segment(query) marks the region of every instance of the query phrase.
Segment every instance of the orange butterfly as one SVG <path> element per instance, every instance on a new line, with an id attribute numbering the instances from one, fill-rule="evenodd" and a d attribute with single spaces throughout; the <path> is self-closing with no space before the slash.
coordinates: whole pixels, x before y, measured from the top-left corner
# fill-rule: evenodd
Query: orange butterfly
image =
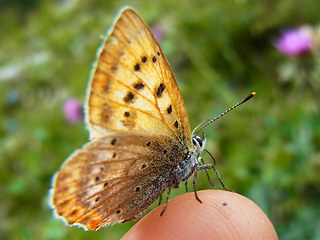
<path id="1" fill-rule="evenodd" d="M 121 12 L 101 50 L 93 73 L 88 94 L 88 99 L 86 115 L 90 133 L 90 142 L 81 149 L 74 152 L 66 161 L 53 179 L 52 204 L 57 215 L 63 218 L 69 225 L 78 225 L 88 230 L 96 230 L 104 226 L 119 222 L 125 222 L 139 218 L 156 199 L 168 188 L 167 200 L 164 209 L 167 203 L 170 189 L 178 187 L 181 181 L 185 181 L 199 170 L 213 168 L 211 164 L 199 166 L 201 158 L 197 157 L 204 149 L 207 140 L 191 134 L 188 117 L 182 96 L 170 67 L 154 36 L 140 17 L 131 8 L 125 8 Z"/>

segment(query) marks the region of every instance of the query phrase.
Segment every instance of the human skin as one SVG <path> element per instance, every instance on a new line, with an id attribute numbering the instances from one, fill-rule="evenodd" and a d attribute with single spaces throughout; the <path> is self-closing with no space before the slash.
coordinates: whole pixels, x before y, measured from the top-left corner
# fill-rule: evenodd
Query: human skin
<path id="1" fill-rule="evenodd" d="M 248 240 L 267 239 L 269 240 L 278 239 L 276 232 L 271 222 L 261 209 L 253 202 L 249 199 L 239 194 L 227 191 L 217 190 L 198 191 L 199 198 L 202 200 L 202 203 L 196 200 L 193 192 L 187 193 L 170 200 L 167 208 L 163 216 L 160 216 L 163 206 L 161 205 L 142 218 L 139 222 L 128 231 L 122 239 L 124 240 L 143 239 L 173 239 L 177 240 L 182 239 L 224 239 L 228 240 L 235 239 L 240 240 L 244 239 Z"/>

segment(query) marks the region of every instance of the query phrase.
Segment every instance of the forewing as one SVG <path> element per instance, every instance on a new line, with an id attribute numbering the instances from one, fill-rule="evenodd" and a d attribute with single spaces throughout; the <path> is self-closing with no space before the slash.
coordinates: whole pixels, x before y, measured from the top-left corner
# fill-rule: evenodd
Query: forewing
<path id="1" fill-rule="evenodd" d="M 139 16 L 131 8 L 126 8 L 121 12 L 101 50 L 93 74 L 91 84 L 88 94 L 87 119 L 90 127 L 90 135 L 91 139 L 100 138 L 114 133 L 129 132 L 143 134 L 156 134 L 169 135 L 181 142 L 191 144 L 191 136 L 189 122 L 184 102 L 173 74 L 170 67 L 155 38 L 147 26 Z"/>
<path id="2" fill-rule="evenodd" d="M 172 172 L 178 163 L 184 158 L 187 151 L 180 145 L 166 136 L 158 136 L 148 137 L 140 135 L 123 133 L 110 137 L 102 138 L 86 145 L 83 149 L 77 151 L 66 161 L 61 170 L 57 173 L 54 183 L 52 203 L 58 216 L 63 217 L 69 225 L 77 224 L 88 230 L 95 230 L 103 226 L 140 217 L 149 206 L 168 186 L 172 180 Z"/>

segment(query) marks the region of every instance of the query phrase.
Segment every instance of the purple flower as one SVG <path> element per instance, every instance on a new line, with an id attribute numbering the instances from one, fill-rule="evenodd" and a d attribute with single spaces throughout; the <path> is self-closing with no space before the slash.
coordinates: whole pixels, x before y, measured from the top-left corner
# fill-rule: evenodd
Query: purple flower
<path id="1" fill-rule="evenodd" d="M 294 29 L 289 29 L 283 32 L 282 36 L 274 41 L 273 44 L 279 51 L 287 55 L 294 56 L 298 56 L 309 52 L 312 46 L 312 31 L 309 27 L 305 26 L 300 28 Z"/>
<path id="2" fill-rule="evenodd" d="M 158 24 L 156 24 L 151 28 L 153 29 L 151 29 L 158 42 L 161 42 L 163 38 L 163 34 L 164 32 L 162 26 Z"/>
<path id="3" fill-rule="evenodd" d="M 83 111 L 77 99 L 69 98 L 64 103 L 64 113 L 66 118 L 68 122 L 73 123 L 75 123 L 81 121 L 83 118 Z"/>

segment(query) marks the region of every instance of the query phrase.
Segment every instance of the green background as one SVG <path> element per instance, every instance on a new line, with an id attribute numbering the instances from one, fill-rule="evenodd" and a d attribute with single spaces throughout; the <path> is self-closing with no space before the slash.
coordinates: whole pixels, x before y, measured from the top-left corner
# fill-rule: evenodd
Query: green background
<path id="1" fill-rule="evenodd" d="M 134 223 L 119 224 L 93 232 L 86 232 L 76 227 L 65 227 L 63 223 L 53 217 L 48 206 L 48 194 L 52 176 L 71 152 L 88 141 L 88 133 L 84 123 L 71 124 L 67 122 L 63 113 L 63 102 L 71 96 L 84 103 L 88 76 L 98 48 L 101 42 L 100 35 L 105 33 L 121 5 L 130 4 L 150 26 L 160 25 L 165 35 L 160 44 L 175 74 L 187 107 L 192 128 L 208 117 L 215 117 L 253 91 L 258 92 L 255 98 L 205 129 L 208 140 L 207 149 L 216 157 L 218 169 L 226 186 L 251 199 L 263 209 L 274 225 L 280 239 L 320 239 L 320 106 L 319 102 L 320 86 L 319 48 L 313 50 L 312 54 L 298 58 L 289 57 L 278 52 L 271 42 L 286 28 L 307 24 L 315 28 L 320 24 L 319 17 L 320 4 L 318 0 L 266 1 L 232 0 L 140 1 L 108 1 L 104 0 L 84 1 L 77 0 L 51 1 L 4 1 L 0 2 L 0 219 L 0 239 L 119 239 Z M 199 174 L 198 189 L 211 189 L 203 172 Z M 171 197 L 184 193 L 184 187 L 172 192 Z M 212 171 L 213 180 L 220 187 Z"/>

